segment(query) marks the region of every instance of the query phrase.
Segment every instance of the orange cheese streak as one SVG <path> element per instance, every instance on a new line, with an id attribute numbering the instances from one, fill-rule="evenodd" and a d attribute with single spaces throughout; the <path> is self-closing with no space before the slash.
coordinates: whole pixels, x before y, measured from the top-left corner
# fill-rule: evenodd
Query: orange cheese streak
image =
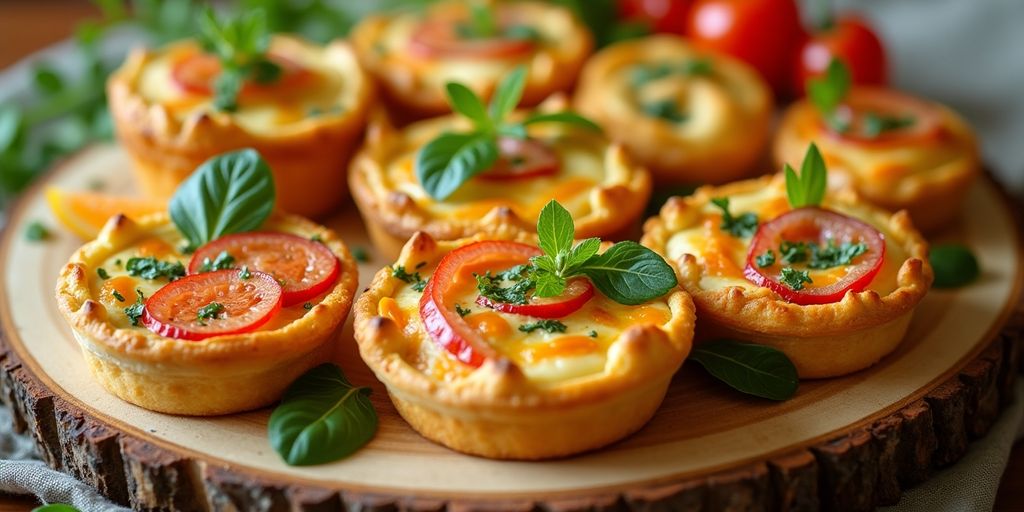
<path id="1" fill-rule="evenodd" d="M 622 328 L 640 324 L 646 324 L 661 325 L 667 322 L 670 317 L 670 313 L 663 309 L 652 306 L 645 305 L 643 306 L 635 306 L 623 308 L 617 316 L 600 307 L 595 307 L 590 310 L 590 316 L 597 324 L 615 328 Z"/>
<path id="2" fill-rule="evenodd" d="M 563 336 L 546 343 L 529 346 L 523 352 L 524 357 L 528 362 L 532 362 L 548 358 L 555 357 L 577 356 L 591 354 L 599 349 L 598 343 L 591 338 L 586 336 L 572 335 L 574 336 Z"/>
<path id="3" fill-rule="evenodd" d="M 706 272 L 713 276 L 722 277 L 743 278 L 742 269 L 732 260 L 732 255 L 742 249 L 742 241 L 721 231 L 721 216 L 713 215 L 706 218 L 703 225 L 704 231 L 704 246 L 701 252 L 701 257 L 704 263 Z"/>
<path id="4" fill-rule="evenodd" d="M 495 340 L 505 338 L 512 334 L 512 330 L 508 322 L 498 313 L 491 311 L 485 311 L 483 312 L 475 313 L 465 317 L 466 322 L 476 331 L 480 333 L 484 339 Z"/>
<path id="5" fill-rule="evenodd" d="M 136 287 L 135 279 L 128 276 L 118 276 L 105 281 L 101 287 L 100 298 L 104 303 L 111 304 L 123 304 L 125 308 L 137 300 Z M 114 290 L 124 298 L 124 302 L 117 300 L 114 295 Z"/>
<path id="6" fill-rule="evenodd" d="M 406 322 L 405 316 L 396 301 L 390 297 L 382 297 L 378 304 L 378 315 L 392 320 L 400 329 L 404 329 Z"/>
<path id="7" fill-rule="evenodd" d="M 151 256 L 159 259 L 175 251 L 173 249 L 169 244 L 158 238 L 150 238 L 140 244 L 137 249 L 140 257 L 149 257 Z"/>

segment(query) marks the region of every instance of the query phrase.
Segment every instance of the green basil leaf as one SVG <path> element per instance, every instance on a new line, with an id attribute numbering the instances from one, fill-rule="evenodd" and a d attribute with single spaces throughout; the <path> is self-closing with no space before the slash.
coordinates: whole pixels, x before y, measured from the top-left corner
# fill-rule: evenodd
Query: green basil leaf
<path id="1" fill-rule="evenodd" d="M 66 87 L 63 78 L 54 69 L 47 67 L 37 67 L 34 73 L 34 81 L 36 86 L 43 94 L 50 95 L 58 94 Z"/>
<path id="2" fill-rule="evenodd" d="M 562 256 L 572 249 L 574 238 L 574 224 L 571 214 L 555 200 L 550 200 L 542 209 L 538 217 L 537 230 L 540 248 L 549 256 L 557 261 L 561 260 Z"/>
<path id="3" fill-rule="evenodd" d="M 514 110 L 522 97 L 527 71 L 525 66 L 518 66 L 512 72 L 505 76 L 497 86 L 489 106 L 490 116 L 493 122 L 497 124 L 502 122 L 508 114 Z"/>
<path id="4" fill-rule="evenodd" d="M 569 269 L 577 268 L 585 263 L 591 258 L 596 255 L 599 250 L 601 242 L 599 238 L 589 238 L 582 241 L 573 247 L 569 255 L 566 266 Z"/>
<path id="5" fill-rule="evenodd" d="M 797 391 L 799 384 L 796 368 L 784 353 L 774 348 L 763 345 L 724 340 L 696 344 L 688 358 L 703 366 L 711 375 L 739 391 L 748 394 L 773 400 L 785 400 L 791 398 Z"/>
<path id="6" fill-rule="evenodd" d="M 487 131 L 492 128 L 492 124 L 486 108 L 482 101 L 477 97 L 475 93 L 463 84 L 455 82 L 450 82 L 446 84 L 446 90 L 449 102 L 453 109 L 473 121 L 478 130 L 483 131 Z"/>
<path id="7" fill-rule="evenodd" d="M 809 79 L 806 85 L 808 96 L 820 113 L 827 117 L 831 117 L 849 91 L 851 84 L 850 72 L 840 59 L 833 58 L 828 67 L 823 77 Z"/>
<path id="8" fill-rule="evenodd" d="M 824 198 L 827 187 L 827 172 L 824 161 L 817 147 L 812 143 L 808 148 L 804 158 L 799 177 L 787 163 L 784 168 L 786 179 L 787 196 L 792 207 L 796 208 L 820 205 Z"/>
<path id="9" fill-rule="evenodd" d="M 498 153 L 497 144 L 494 135 L 475 133 L 445 133 L 426 144 L 417 155 L 415 168 L 418 179 L 426 192 L 436 200 L 444 200 L 457 190 L 460 186 L 474 176 L 490 168 L 497 159 Z"/>
<path id="10" fill-rule="evenodd" d="M 552 113 L 536 113 L 529 116 L 522 124 L 528 125 L 545 122 L 553 122 L 574 125 L 582 127 L 598 132 L 602 131 L 601 127 L 589 119 L 571 111 L 564 111 Z"/>
<path id="11" fill-rule="evenodd" d="M 194 249 L 224 235 L 258 229 L 273 211 L 276 195 L 273 178 L 269 166 L 254 149 L 245 149 L 216 156 L 202 164 L 178 189 L 170 201 L 169 210 L 172 220 Z"/>
<path id="12" fill-rule="evenodd" d="M 566 280 L 553 273 L 544 271 L 539 271 L 534 273 L 533 277 L 535 286 L 534 295 L 540 297 L 554 297 L 560 295 L 564 292 L 566 285 Z"/>
<path id="13" fill-rule="evenodd" d="M 24 117 L 20 109 L 15 104 L 2 104 L 0 107 L 0 155 L 12 151 L 22 145 L 24 141 L 25 127 Z"/>
<path id="14" fill-rule="evenodd" d="M 297 379 L 286 391 L 280 404 L 271 415 L 268 424 L 269 442 L 288 465 L 313 465 L 334 461 L 352 454 L 372 439 L 377 429 L 378 418 L 369 399 L 370 389 L 366 387 L 357 388 L 352 386 L 338 367 L 328 363 L 313 368 Z"/>
<path id="15" fill-rule="evenodd" d="M 60 503 L 52 503 L 44 505 L 35 508 L 30 511 L 32 512 L 80 512 L 80 510 L 73 506 L 68 504 Z"/>
<path id="16" fill-rule="evenodd" d="M 980 267 L 975 257 L 969 248 L 956 244 L 935 245 L 930 249 L 929 258 L 935 276 L 933 284 L 935 288 L 951 288 L 960 287 L 970 283 L 977 279 L 980 274 Z"/>
<path id="17" fill-rule="evenodd" d="M 501 136 L 514 138 L 522 140 L 528 137 L 525 126 L 520 123 L 503 123 L 497 127 L 497 134 Z"/>
<path id="18" fill-rule="evenodd" d="M 661 296 L 678 285 L 675 273 L 662 257 L 636 242 L 625 241 L 617 243 L 602 254 L 593 257 L 578 268 L 577 272 L 585 274 L 602 293 L 618 303 L 629 305 L 639 304 Z"/>

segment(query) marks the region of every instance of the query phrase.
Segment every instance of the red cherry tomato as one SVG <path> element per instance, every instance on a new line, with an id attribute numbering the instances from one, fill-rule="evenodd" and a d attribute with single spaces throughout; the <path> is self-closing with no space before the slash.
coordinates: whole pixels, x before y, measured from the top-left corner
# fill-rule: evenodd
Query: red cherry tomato
<path id="1" fill-rule="evenodd" d="M 282 288 L 271 275 L 253 271 L 248 279 L 242 279 L 238 270 L 223 270 L 189 276 L 173 281 L 156 292 L 145 303 L 142 319 L 142 324 L 155 333 L 176 339 L 199 340 L 214 336 L 251 332 L 267 322 L 281 308 Z M 205 307 L 214 316 L 204 319 L 200 318 L 200 313 Z M 215 310 L 211 310 L 210 305 L 215 303 L 221 306 Z"/>
<path id="2" fill-rule="evenodd" d="M 672 33 L 682 35 L 686 34 L 687 16 L 690 8 L 691 0 L 620 0 L 618 6 L 621 17 L 628 21 L 641 21 L 647 23 L 654 32 L 661 33 Z"/>
<path id="3" fill-rule="evenodd" d="M 480 179 L 491 181 L 511 180 L 529 178 L 554 174 L 560 166 L 558 155 L 544 143 L 533 139 L 520 139 L 509 137 L 503 137 L 498 140 L 499 158 L 492 168 L 479 175 Z"/>
<path id="4" fill-rule="evenodd" d="M 836 132 L 829 123 L 821 120 L 829 136 L 866 145 L 899 145 L 938 137 L 942 132 L 941 114 L 934 106 L 912 96 L 893 90 L 874 87 L 857 87 L 849 92 L 843 104 L 839 106 L 835 115 L 846 122 L 849 127 L 845 132 Z M 869 133 L 868 120 L 869 116 L 883 116 L 891 118 L 911 120 L 909 124 L 877 133 Z"/>
<path id="5" fill-rule="evenodd" d="M 690 12 L 687 25 L 687 32 L 693 43 L 699 48 L 722 52 L 743 60 L 758 70 L 779 95 L 788 88 L 796 53 L 805 36 L 794 0 L 696 0 Z"/>
<path id="6" fill-rule="evenodd" d="M 833 58 L 839 58 L 849 69 L 853 83 L 869 85 L 885 85 L 887 81 L 887 59 L 882 43 L 867 23 L 859 18 L 851 16 L 838 19 L 831 27 L 811 35 L 800 49 L 796 69 L 794 88 L 797 95 L 803 95 L 808 78 L 822 76 Z"/>
<path id="7" fill-rule="evenodd" d="M 212 95 L 215 81 L 221 70 L 221 65 L 217 57 L 205 53 L 197 52 L 175 62 L 171 69 L 171 77 L 173 82 L 185 92 L 198 95 Z M 270 60 L 282 68 L 282 76 L 271 84 L 261 84 L 250 81 L 243 83 L 241 95 L 266 94 L 276 90 L 286 90 L 300 87 L 312 77 L 311 73 L 292 60 L 279 56 L 271 55 Z"/>
<path id="8" fill-rule="evenodd" d="M 457 22 L 446 20 L 426 20 L 413 33 L 409 42 L 408 50 L 413 55 L 429 58 L 446 57 L 461 57 L 479 59 L 494 59 L 519 57 L 533 51 L 535 44 L 531 39 L 517 39 L 503 37 L 479 38 L 461 38 L 456 30 Z"/>
<path id="9" fill-rule="evenodd" d="M 280 281 L 283 289 L 283 303 L 285 307 L 304 302 L 328 290 L 337 280 L 340 274 L 340 264 L 337 257 L 324 245 L 295 235 L 271 232 L 250 232 L 224 236 L 201 247 L 193 255 L 188 266 L 189 274 L 199 273 L 205 260 L 212 262 L 224 251 L 234 259 L 233 268 L 246 266 L 252 271 L 260 271 L 271 275 Z"/>
<path id="10" fill-rule="evenodd" d="M 528 304 L 518 305 L 493 301 L 485 296 L 478 296 L 476 303 L 482 306 L 504 312 L 546 319 L 562 318 L 578 310 L 594 296 L 594 286 L 587 278 L 575 278 L 567 283 L 565 291 L 560 296 L 543 298 L 539 297 L 530 297 Z"/>
<path id="11" fill-rule="evenodd" d="M 804 305 L 833 303 L 842 300 L 848 291 L 858 292 L 864 290 L 878 273 L 881 268 L 885 253 L 885 238 L 878 230 L 859 220 L 831 211 L 813 207 L 808 207 L 790 211 L 762 225 L 755 235 L 748 253 L 744 274 L 755 285 L 770 289 L 789 302 Z M 780 281 L 781 270 L 784 265 L 780 260 L 765 269 L 756 264 L 756 258 L 771 249 L 777 254 L 780 242 L 813 242 L 823 246 L 830 240 L 837 244 L 848 243 L 865 243 L 868 251 L 855 258 L 853 263 L 846 269 L 846 274 L 832 284 L 816 287 L 811 284 L 800 290 L 795 290 Z"/>

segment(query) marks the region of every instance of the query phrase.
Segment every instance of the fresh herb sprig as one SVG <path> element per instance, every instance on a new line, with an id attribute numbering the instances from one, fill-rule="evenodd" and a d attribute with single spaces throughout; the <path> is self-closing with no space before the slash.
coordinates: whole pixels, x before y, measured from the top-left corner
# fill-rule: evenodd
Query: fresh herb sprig
<path id="1" fill-rule="evenodd" d="M 849 71 L 840 59 L 833 59 L 828 66 L 825 73 L 822 77 L 809 79 L 806 86 L 808 97 L 831 129 L 839 133 L 844 133 L 850 129 L 850 121 L 840 115 L 839 108 L 851 88 L 852 81 Z"/>
<path id="2" fill-rule="evenodd" d="M 149 280 L 155 280 L 163 278 L 173 281 L 186 275 L 186 270 L 183 264 L 177 261 L 164 261 L 156 259 L 155 257 L 150 256 L 148 257 L 133 257 L 128 259 L 125 265 L 125 269 L 130 276 L 143 278 Z"/>
<path id="3" fill-rule="evenodd" d="M 827 187 L 827 170 L 823 159 L 816 145 L 812 143 L 808 148 L 802 163 L 799 176 L 789 164 L 785 164 L 784 168 L 786 189 L 789 202 L 792 207 L 797 208 L 820 205 L 824 199 Z"/>
<path id="4" fill-rule="evenodd" d="M 943 244 L 934 246 L 929 250 L 929 259 L 934 271 L 934 280 L 933 287 L 938 288 L 954 288 L 966 285 L 974 281 L 980 276 L 981 272 L 977 259 L 968 247 L 956 244 Z"/>
<path id="5" fill-rule="evenodd" d="M 531 333 L 537 330 L 542 330 L 551 333 L 565 333 L 568 327 L 563 323 L 557 320 L 549 319 L 545 319 L 520 325 L 518 328 L 519 331 L 527 333 Z"/>
<path id="6" fill-rule="evenodd" d="M 552 122 L 579 126 L 592 130 L 601 131 L 595 123 L 571 111 L 548 113 L 535 113 L 520 121 L 512 121 L 507 118 L 520 102 L 525 85 L 526 68 L 520 66 L 507 75 L 498 85 L 489 105 L 485 105 L 475 93 L 463 84 L 452 82 L 446 85 L 448 101 L 455 112 L 469 119 L 474 127 L 465 132 L 445 132 L 423 146 L 416 156 L 415 169 L 418 180 L 426 192 L 435 200 L 445 200 L 468 180 L 492 167 L 499 157 L 498 137 L 527 138 L 527 127 L 535 123 Z"/>
<path id="7" fill-rule="evenodd" d="M 136 301 L 131 305 L 124 309 L 125 314 L 131 322 L 131 326 L 138 326 L 141 318 L 144 312 L 145 304 L 145 297 L 141 289 L 136 289 Z"/>
<path id="8" fill-rule="evenodd" d="M 795 395 L 799 385 L 799 378 L 795 366 L 783 352 L 768 346 L 727 340 L 719 340 L 702 343 L 694 346 L 689 358 L 704 367 L 711 375 L 739 391 L 748 394 L 773 400 L 786 400 Z"/>
<path id="9" fill-rule="evenodd" d="M 250 81 L 262 84 L 272 83 L 278 80 L 282 73 L 281 68 L 267 57 L 270 39 L 265 12 L 261 9 L 248 10 L 240 13 L 237 17 L 219 19 L 213 9 L 208 7 L 202 13 L 199 18 L 199 30 L 197 40 L 206 52 L 217 57 L 220 61 L 221 71 L 215 80 L 213 105 L 219 110 L 232 111 L 237 109 L 238 96 L 245 82 Z"/>
<path id="10" fill-rule="evenodd" d="M 750 212 L 746 212 L 738 216 L 733 216 L 729 210 L 730 200 L 726 197 L 711 199 L 711 203 L 722 210 L 722 221 L 720 225 L 720 229 L 735 237 L 745 238 L 753 236 L 756 232 L 758 228 L 758 219 L 755 213 Z"/>
<path id="11" fill-rule="evenodd" d="M 199 269 L 201 273 L 230 269 L 234 268 L 235 258 L 226 251 L 222 251 L 212 260 L 208 257 L 204 258 Z"/>

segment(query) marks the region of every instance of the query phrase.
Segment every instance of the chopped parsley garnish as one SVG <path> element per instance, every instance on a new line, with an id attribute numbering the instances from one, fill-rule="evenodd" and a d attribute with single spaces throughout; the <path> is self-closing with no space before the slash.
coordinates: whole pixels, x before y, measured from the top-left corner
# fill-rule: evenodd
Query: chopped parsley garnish
<path id="1" fill-rule="evenodd" d="M 838 246 L 833 239 L 829 239 L 824 247 L 814 244 L 811 245 L 812 251 L 811 260 L 807 267 L 815 269 L 825 269 L 852 264 L 853 260 L 857 257 L 867 252 L 869 248 L 863 242 L 853 243 L 846 241 Z"/>
<path id="2" fill-rule="evenodd" d="M 645 65 L 639 65 L 634 68 L 630 74 L 630 82 L 633 87 L 640 87 L 650 82 L 664 78 L 676 73 L 679 73 L 686 76 L 705 76 L 710 75 L 713 71 L 713 66 L 711 61 L 706 58 L 688 59 L 677 66 L 669 62 L 654 63 Z"/>
<path id="3" fill-rule="evenodd" d="M 197 321 L 202 325 L 206 325 L 205 320 L 217 319 L 219 314 L 223 312 L 225 308 L 223 305 L 217 302 L 212 302 L 198 309 L 197 316 Z"/>
<path id="4" fill-rule="evenodd" d="M 152 256 L 143 258 L 137 257 L 129 258 L 126 264 L 126 270 L 128 274 L 134 277 L 141 277 L 145 279 L 153 280 L 161 278 L 166 278 L 173 281 L 181 277 L 185 276 L 186 272 L 185 268 L 181 262 L 171 262 L 161 261 Z"/>
<path id="5" fill-rule="evenodd" d="M 755 259 L 757 265 L 762 268 L 771 266 L 775 263 L 776 259 L 774 251 L 769 249 L 762 254 L 757 256 Z"/>
<path id="6" fill-rule="evenodd" d="M 223 270 L 232 269 L 235 261 L 235 258 L 225 251 L 221 251 L 212 261 L 209 257 L 204 258 L 199 270 L 200 273 Z"/>
<path id="7" fill-rule="evenodd" d="M 748 237 L 752 236 L 756 233 L 758 226 L 758 218 L 753 212 L 747 212 L 735 217 L 730 213 L 729 208 L 730 199 L 725 197 L 711 199 L 712 203 L 723 211 L 720 229 L 730 234 L 735 237 Z"/>
<path id="8" fill-rule="evenodd" d="M 140 318 L 143 314 L 145 305 L 144 301 L 145 297 L 141 289 L 136 289 L 137 297 L 135 303 L 124 309 L 124 313 L 131 321 L 131 326 L 138 326 Z"/>
<path id="9" fill-rule="evenodd" d="M 808 255 L 808 244 L 801 242 L 782 241 L 779 248 L 782 262 L 785 264 L 799 263 L 807 261 Z"/>
<path id="10" fill-rule="evenodd" d="M 42 241 L 48 239 L 51 235 L 50 231 L 39 221 L 33 221 L 25 228 L 25 238 L 30 241 Z"/>
<path id="11" fill-rule="evenodd" d="M 100 267 L 96 270 L 98 276 L 102 279 L 106 280 L 110 278 L 109 274 L 104 268 Z"/>
<path id="12" fill-rule="evenodd" d="M 587 334 L 592 338 L 597 338 L 598 336 L 598 334 L 596 330 L 592 330 Z"/>
<path id="13" fill-rule="evenodd" d="M 407 283 L 410 283 L 415 291 L 422 292 L 426 286 L 427 281 L 422 278 L 418 272 L 408 273 L 403 265 L 392 267 L 392 276 Z M 415 268 L 421 268 L 425 263 L 424 261 Z"/>
<path id="14" fill-rule="evenodd" d="M 647 116 L 662 119 L 674 123 L 680 123 L 684 122 L 688 119 L 688 115 L 680 110 L 678 103 L 675 100 L 669 99 L 660 100 L 647 102 L 640 105 L 641 111 Z"/>
<path id="15" fill-rule="evenodd" d="M 116 290 L 112 290 L 112 295 L 117 301 L 121 302 L 125 302 L 125 297 L 115 289 Z"/>
<path id="16" fill-rule="evenodd" d="M 469 308 L 465 308 L 460 305 L 461 304 L 456 303 L 455 306 L 455 310 L 457 314 L 461 317 L 465 317 L 467 315 L 471 313 L 471 311 Z"/>
<path id="17" fill-rule="evenodd" d="M 528 304 L 527 294 L 536 287 L 535 281 L 530 277 L 531 269 L 530 265 L 517 265 L 509 269 L 494 275 L 489 271 L 482 275 L 474 274 L 477 281 L 477 289 L 481 295 L 495 302 L 519 305 Z M 502 283 L 512 282 L 512 286 L 502 286 Z"/>
<path id="18" fill-rule="evenodd" d="M 120 267 L 123 265 L 123 261 L 119 258 L 114 261 L 115 266 Z"/>
<path id="19" fill-rule="evenodd" d="M 303 304 L 303 308 L 308 311 L 312 309 L 313 308 L 313 304 L 310 302 L 306 302 Z"/>
<path id="20" fill-rule="evenodd" d="M 887 131 L 891 131 L 913 126 L 916 121 L 914 117 L 910 116 L 898 116 L 879 114 L 873 112 L 869 112 L 863 115 L 863 135 L 870 138 L 875 138 Z"/>
<path id="21" fill-rule="evenodd" d="M 562 333 L 566 332 L 567 326 L 559 321 L 548 319 L 520 325 L 518 329 L 523 332 L 530 333 L 536 330 L 543 330 L 549 333 Z"/>
<path id="22" fill-rule="evenodd" d="M 791 267 L 784 267 L 781 272 L 780 277 L 780 282 L 788 286 L 793 290 L 798 291 L 803 289 L 805 283 L 809 285 L 812 281 L 808 274 L 808 271 L 797 270 Z"/>
<path id="23" fill-rule="evenodd" d="M 314 234 L 314 235 L 310 237 L 310 240 L 317 243 L 323 243 L 323 239 L 321 234 Z"/>
<path id="24" fill-rule="evenodd" d="M 251 279 L 252 275 L 247 265 L 243 265 L 240 270 L 238 276 L 241 280 L 246 280 Z"/>
<path id="25" fill-rule="evenodd" d="M 351 250 L 352 255 L 354 259 L 358 262 L 366 263 L 370 261 L 370 257 L 368 252 L 365 248 L 358 246 L 354 246 Z"/>

